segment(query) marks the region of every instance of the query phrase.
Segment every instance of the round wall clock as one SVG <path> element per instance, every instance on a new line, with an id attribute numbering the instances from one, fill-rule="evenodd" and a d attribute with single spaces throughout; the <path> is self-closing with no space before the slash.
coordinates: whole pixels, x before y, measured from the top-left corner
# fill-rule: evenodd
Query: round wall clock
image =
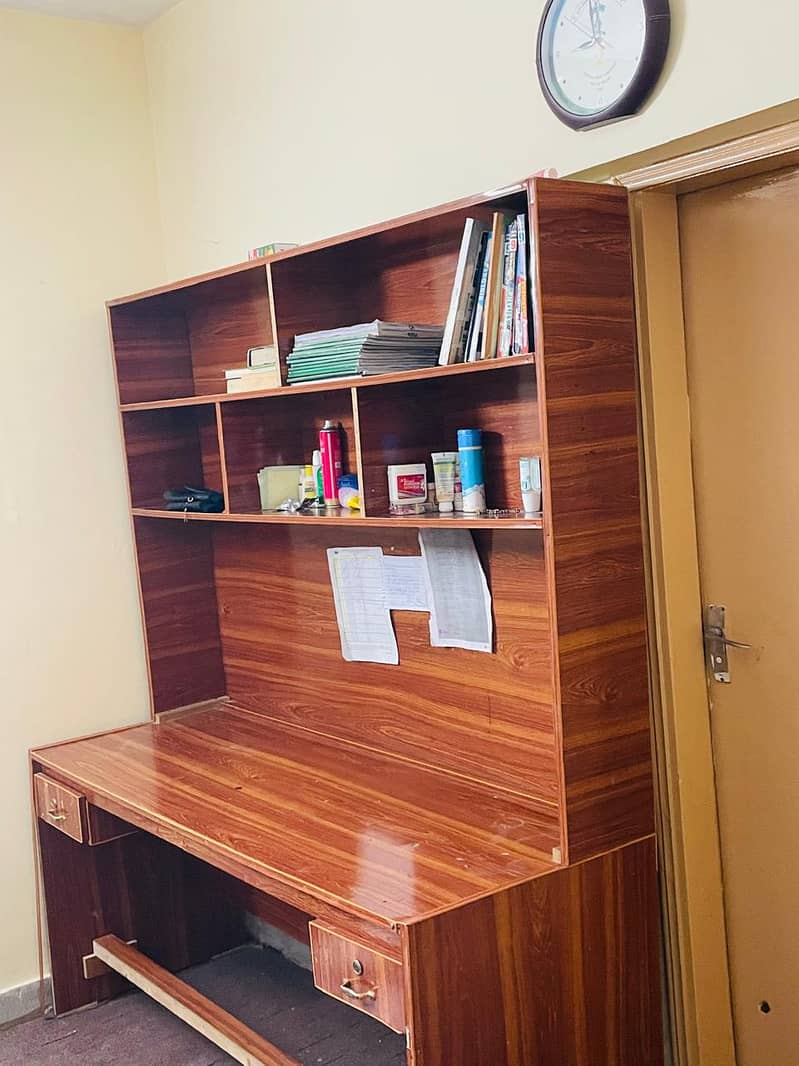
<path id="1" fill-rule="evenodd" d="M 669 0 L 547 0 L 538 35 L 537 65 L 540 84 L 550 107 L 563 122 L 574 129 L 585 129 L 635 114 L 652 91 L 663 69 L 669 42 L 670 20 Z"/>

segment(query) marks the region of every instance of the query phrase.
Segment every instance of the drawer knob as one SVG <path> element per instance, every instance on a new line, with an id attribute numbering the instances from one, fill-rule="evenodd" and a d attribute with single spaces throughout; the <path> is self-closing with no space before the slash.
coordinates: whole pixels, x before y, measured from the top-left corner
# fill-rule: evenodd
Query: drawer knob
<path id="1" fill-rule="evenodd" d="M 47 813 L 50 820 L 55 822 L 66 821 L 67 815 L 64 810 L 58 807 L 56 800 L 52 800 L 50 806 L 50 808 Z"/>
<path id="2" fill-rule="evenodd" d="M 376 999 L 376 990 L 374 986 L 366 991 L 360 992 L 354 988 L 351 980 L 347 978 L 340 986 L 341 991 L 351 998 L 359 1001 Z"/>

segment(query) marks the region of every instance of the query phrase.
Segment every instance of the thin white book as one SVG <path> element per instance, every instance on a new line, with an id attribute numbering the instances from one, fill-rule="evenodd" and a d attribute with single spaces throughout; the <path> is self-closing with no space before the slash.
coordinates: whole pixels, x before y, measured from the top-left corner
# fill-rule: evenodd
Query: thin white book
<path id="1" fill-rule="evenodd" d="M 482 235 L 488 228 L 484 223 L 468 217 L 465 222 L 462 240 L 456 268 L 451 297 L 439 358 L 439 365 L 448 365 L 455 362 L 459 345 L 461 341 L 465 316 L 474 280 L 475 263 L 479 253 Z"/>

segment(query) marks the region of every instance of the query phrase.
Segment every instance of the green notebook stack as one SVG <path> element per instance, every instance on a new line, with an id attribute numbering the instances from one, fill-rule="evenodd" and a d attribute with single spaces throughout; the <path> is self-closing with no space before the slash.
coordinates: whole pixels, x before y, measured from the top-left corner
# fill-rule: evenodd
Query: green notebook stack
<path id="1" fill-rule="evenodd" d="M 391 323 L 375 320 L 373 322 L 297 335 L 294 347 L 288 358 L 288 384 L 297 384 L 434 366 L 437 361 L 444 329 L 438 326 Z"/>

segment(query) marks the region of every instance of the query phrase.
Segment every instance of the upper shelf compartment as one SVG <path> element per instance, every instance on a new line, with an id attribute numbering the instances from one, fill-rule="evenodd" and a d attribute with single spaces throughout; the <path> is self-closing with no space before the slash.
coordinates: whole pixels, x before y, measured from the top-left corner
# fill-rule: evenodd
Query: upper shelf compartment
<path id="1" fill-rule="evenodd" d="M 247 348 L 272 343 L 272 331 L 266 266 L 261 262 L 175 288 L 111 303 L 109 310 L 120 402 L 124 405 L 219 394 L 225 391 L 225 369 L 245 363 Z"/>
<path id="2" fill-rule="evenodd" d="M 277 256 L 270 265 L 279 351 L 285 380 L 286 358 L 297 334 L 336 328 L 377 319 L 407 323 L 444 325 L 447 315 L 466 218 L 472 217 L 490 223 L 495 211 L 501 208 L 519 213 L 528 211 L 528 195 L 523 185 L 447 205 L 430 212 L 425 212 Z"/>

